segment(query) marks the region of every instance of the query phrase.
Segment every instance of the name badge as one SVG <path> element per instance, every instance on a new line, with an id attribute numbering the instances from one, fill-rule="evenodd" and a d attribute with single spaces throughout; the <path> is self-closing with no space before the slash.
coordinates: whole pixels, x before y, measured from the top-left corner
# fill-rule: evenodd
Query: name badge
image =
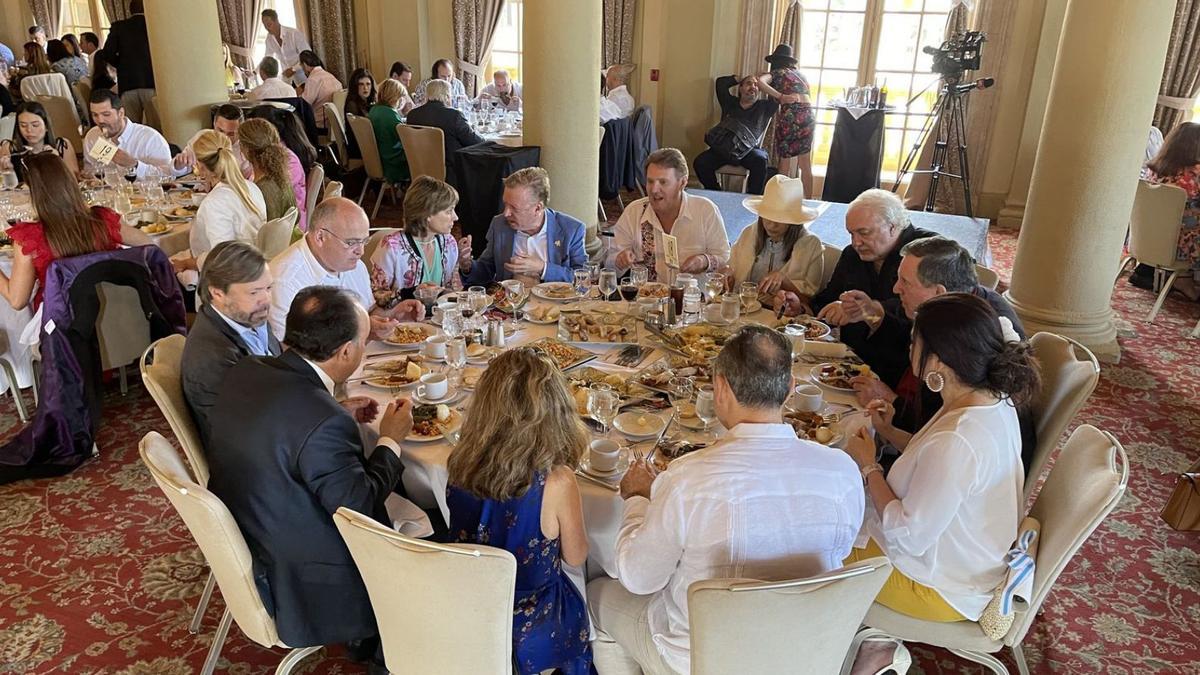
<path id="1" fill-rule="evenodd" d="M 94 161 L 101 164 L 106 165 L 110 164 L 113 158 L 118 150 L 118 146 L 109 141 L 105 137 L 100 137 L 91 147 L 88 153 L 89 157 Z"/>
<path id="2" fill-rule="evenodd" d="M 664 260 L 668 267 L 675 268 L 679 268 L 680 264 L 677 237 L 669 234 L 663 233 L 662 238 Z"/>

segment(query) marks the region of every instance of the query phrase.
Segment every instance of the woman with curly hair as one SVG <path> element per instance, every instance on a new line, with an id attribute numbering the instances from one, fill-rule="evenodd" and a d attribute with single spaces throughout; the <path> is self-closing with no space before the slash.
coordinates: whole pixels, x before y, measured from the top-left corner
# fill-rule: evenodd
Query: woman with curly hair
<path id="1" fill-rule="evenodd" d="M 271 220 L 282 217 L 289 209 L 297 207 L 295 195 L 291 185 L 286 156 L 277 131 L 271 123 L 262 119 L 251 119 L 239 126 L 238 135 L 243 154 L 252 166 L 254 181 L 263 194 L 267 209 L 267 219 Z"/>

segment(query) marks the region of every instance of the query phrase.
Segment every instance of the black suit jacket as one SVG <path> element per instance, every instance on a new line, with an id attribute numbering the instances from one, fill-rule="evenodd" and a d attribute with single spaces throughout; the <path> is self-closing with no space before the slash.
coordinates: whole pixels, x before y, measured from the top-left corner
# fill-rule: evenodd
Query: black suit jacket
<path id="1" fill-rule="evenodd" d="M 279 357 L 249 357 L 230 367 L 210 415 L 211 437 L 207 452 L 211 475 L 209 489 L 225 502 L 245 536 L 253 557 L 255 574 L 263 600 L 274 617 L 281 640 L 294 647 L 330 644 L 373 636 L 377 630 L 369 599 L 358 571 L 331 517 L 342 505 L 385 521 L 383 501 L 400 479 L 403 471 L 399 458 L 387 447 L 380 447 L 366 460 L 356 421 L 330 395 L 312 366 L 290 350 Z"/>
<path id="2" fill-rule="evenodd" d="M 909 325 L 899 298 L 894 291 L 903 246 L 916 239 L 934 236 L 936 233 L 909 226 L 901 231 L 896 247 L 887 255 L 878 273 L 872 262 L 864 262 L 852 246 L 847 246 L 842 252 L 828 285 L 811 300 L 814 312 L 837 300 L 842 293 L 851 290 L 860 290 L 881 303 L 885 312 L 884 322 L 892 321 L 901 326 Z M 890 388 L 895 389 L 901 376 L 909 367 L 907 349 L 901 354 L 896 351 L 891 334 L 880 335 L 878 329 L 873 335 L 866 324 L 860 322 L 841 327 L 841 340 L 855 351 Z"/>
<path id="3" fill-rule="evenodd" d="M 408 112 L 405 122 L 413 125 L 437 127 L 443 130 L 444 138 L 444 147 L 447 176 L 447 182 L 461 190 L 462 188 L 455 173 L 453 159 L 455 151 L 463 147 L 484 142 L 486 140 L 474 132 L 462 114 L 456 109 L 448 107 L 439 101 L 430 100 Z"/>
<path id="4" fill-rule="evenodd" d="M 182 388 L 203 443 L 207 447 L 209 432 L 209 415 L 227 371 L 242 358 L 253 355 L 240 335 L 208 304 L 203 304 L 196 314 L 196 318 L 187 338 L 182 356 L 181 371 Z M 282 351 L 279 341 L 271 333 L 268 325 L 268 350 L 271 356 L 279 356 Z"/>
<path id="5" fill-rule="evenodd" d="M 138 14 L 113 23 L 104 45 L 104 51 L 108 60 L 118 70 L 117 83 L 119 93 L 142 88 L 155 88 L 155 84 L 145 18 L 144 14 Z"/>

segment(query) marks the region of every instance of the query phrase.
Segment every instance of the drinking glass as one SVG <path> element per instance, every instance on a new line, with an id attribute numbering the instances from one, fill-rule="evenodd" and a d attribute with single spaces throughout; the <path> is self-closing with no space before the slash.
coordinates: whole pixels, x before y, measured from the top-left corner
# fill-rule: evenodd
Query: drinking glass
<path id="1" fill-rule="evenodd" d="M 466 342 L 464 338 L 460 337 L 455 337 L 447 341 L 446 348 L 446 363 L 449 370 L 450 377 L 453 381 L 453 385 L 456 390 L 461 386 L 462 382 L 463 371 L 467 361 Z"/>
<path id="2" fill-rule="evenodd" d="M 573 284 L 576 294 L 581 298 L 586 296 L 590 290 L 591 279 L 590 272 L 586 269 L 578 269 L 573 272 Z"/>
<path id="3" fill-rule="evenodd" d="M 722 320 L 728 323 L 732 323 L 736 321 L 740 318 L 741 306 L 741 297 L 732 293 L 725 293 L 721 298 L 721 314 Z"/>
<path id="4" fill-rule="evenodd" d="M 647 283 L 648 281 L 648 270 L 646 266 L 642 264 L 635 264 L 630 269 L 630 282 L 639 287 Z"/>
<path id="5" fill-rule="evenodd" d="M 618 412 L 619 402 L 617 395 L 608 385 L 596 385 L 591 388 L 588 395 L 588 412 L 593 419 L 602 424 L 604 437 L 608 437 L 611 424 Z"/>
<path id="6" fill-rule="evenodd" d="M 462 333 L 464 329 L 464 320 L 461 312 L 459 308 L 456 307 L 452 308 L 447 308 L 443 313 L 442 330 L 448 337 L 455 338 L 459 337 Z"/>
<path id="7" fill-rule="evenodd" d="M 749 307 L 752 303 L 758 299 L 758 292 L 757 285 L 752 282 L 742 282 L 739 288 L 739 294 L 744 307 Z"/>
<path id="8" fill-rule="evenodd" d="M 668 398 L 672 406 L 672 419 L 674 420 L 678 415 L 678 409 L 680 404 L 689 402 L 693 396 L 694 390 L 694 381 L 689 377 L 676 376 L 671 378 L 667 384 L 666 390 L 668 393 Z"/>
<path id="9" fill-rule="evenodd" d="M 602 269 L 599 274 L 599 288 L 605 300 L 611 300 L 611 295 L 617 291 L 617 275 L 615 270 L 606 269 Z"/>
<path id="10" fill-rule="evenodd" d="M 587 267 L 591 281 L 594 284 L 598 283 L 599 279 L 599 274 L 602 266 L 598 263 L 594 263 L 588 262 Z"/>
<path id="11" fill-rule="evenodd" d="M 709 426 L 711 422 L 717 419 L 715 406 L 714 393 L 712 385 L 702 385 L 696 392 L 696 400 L 695 404 L 697 417 L 701 419 L 704 424 L 703 432 L 707 438 L 709 435 Z M 711 438 L 716 438 L 714 433 Z"/>
<path id="12" fill-rule="evenodd" d="M 511 308 L 511 315 L 515 320 L 517 317 L 518 311 L 528 297 L 529 292 L 525 287 L 522 281 L 515 279 L 501 281 L 502 286 L 505 290 L 507 299 Z"/>
<path id="13" fill-rule="evenodd" d="M 18 186 L 19 182 L 15 171 L 10 170 L 3 173 L 1 176 L 3 189 L 8 190 L 13 190 Z"/>
<path id="14" fill-rule="evenodd" d="M 718 299 L 724 291 L 725 285 L 725 275 L 718 272 L 714 272 L 706 275 L 704 286 L 705 295 L 706 302 L 712 303 Z"/>
<path id="15" fill-rule="evenodd" d="M 414 292 L 415 298 L 424 304 L 426 317 L 432 317 L 433 311 L 433 307 L 441 290 L 438 286 L 419 286 Z"/>
<path id="16" fill-rule="evenodd" d="M 490 299 L 483 286 L 473 286 L 468 289 L 467 296 L 467 305 L 471 308 L 474 313 L 474 324 L 476 328 L 480 328 L 486 323 L 486 319 L 483 314 L 489 303 Z"/>

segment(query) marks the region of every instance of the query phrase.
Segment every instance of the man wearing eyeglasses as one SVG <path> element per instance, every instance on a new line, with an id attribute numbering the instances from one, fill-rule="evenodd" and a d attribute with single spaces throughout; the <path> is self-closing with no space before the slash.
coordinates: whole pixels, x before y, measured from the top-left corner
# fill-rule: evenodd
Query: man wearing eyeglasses
<path id="1" fill-rule="evenodd" d="M 400 321 L 421 320 L 424 316 L 424 304 L 415 300 L 402 301 L 392 308 L 384 309 L 375 305 L 368 273 L 362 259 L 369 234 L 369 220 L 364 210 L 351 200 L 339 197 L 326 200 L 316 207 L 310 217 L 308 231 L 305 237 L 280 253 L 270 264 L 275 279 L 269 321 L 274 334 L 285 340 L 286 317 L 295 296 L 304 288 L 319 285 L 332 286 L 348 290 L 369 311 L 371 328 L 370 339 L 380 339 L 390 334 Z"/>

